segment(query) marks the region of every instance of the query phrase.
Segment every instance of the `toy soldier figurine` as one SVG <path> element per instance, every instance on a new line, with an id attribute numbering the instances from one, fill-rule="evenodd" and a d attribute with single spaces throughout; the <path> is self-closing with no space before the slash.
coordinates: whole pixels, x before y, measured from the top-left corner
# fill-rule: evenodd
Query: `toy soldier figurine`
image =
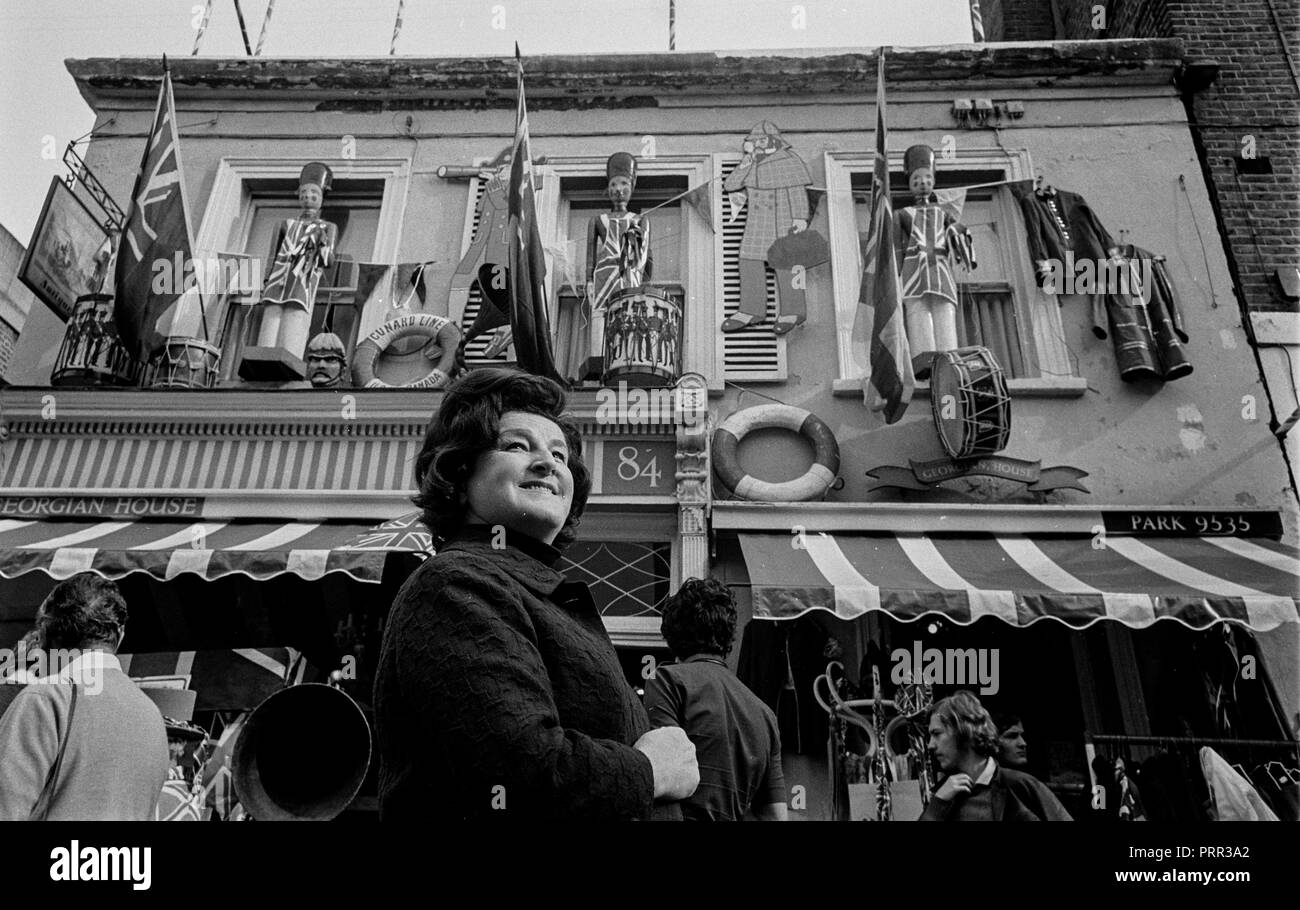
<path id="1" fill-rule="evenodd" d="M 587 304 L 591 324 L 580 331 L 579 355 L 586 358 L 578 378 L 601 374 L 603 365 L 605 307 L 619 292 L 640 287 L 652 275 L 652 258 L 650 254 L 650 224 L 642 215 L 628 211 L 628 205 L 635 188 L 637 174 L 636 159 L 628 153 L 619 152 L 610 156 L 607 162 L 607 194 L 611 203 L 611 211 L 594 217 L 588 225 Z"/>
<path id="2" fill-rule="evenodd" d="M 332 185 L 332 173 L 324 163 L 310 163 L 301 171 L 298 196 L 302 208 L 297 218 L 286 220 L 281 226 L 275 245 L 274 260 L 262 292 L 262 319 L 256 347 L 245 351 L 239 374 L 247 379 L 302 379 L 305 371 L 300 359 L 303 355 L 321 272 L 333 262 L 338 227 L 319 218 L 324 195 Z"/>
<path id="3" fill-rule="evenodd" d="M 311 384 L 315 388 L 338 388 L 346 385 L 344 378 L 349 374 L 346 368 L 346 351 L 342 340 L 333 332 L 322 332 L 313 337 L 307 348 L 306 361 L 307 371 Z"/>
<path id="4" fill-rule="evenodd" d="M 919 380 L 928 376 L 934 352 L 957 349 L 957 289 L 952 260 L 955 256 L 969 268 L 975 268 L 968 231 L 956 221 L 950 210 L 940 205 L 934 194 L 934 151 L 927 145 L 917 145 L 906 149 L 904 162 L 905 170 L 915 203 L 896 212 L 895 250 L 901 260 L 899 280 L 904 306 L 907 333 L 913 355 L 914 371 Z"/>

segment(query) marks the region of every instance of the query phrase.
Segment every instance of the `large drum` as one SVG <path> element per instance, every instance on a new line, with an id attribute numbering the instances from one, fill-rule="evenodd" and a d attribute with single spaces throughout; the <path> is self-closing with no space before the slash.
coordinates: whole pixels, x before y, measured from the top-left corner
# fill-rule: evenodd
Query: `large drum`
<path id="1" fill-rule="evenodd" d="M 144 385 L 155 388 L 175 388 L 202 389 L 214 387 L 217 379 L 221 348 L 198 339 L 178 337 L 170 337 L 160 355 L 149 363 Z"/>
<path id="2" fill-rule="evenodd" d="M 608 386 L 623 382 L 631 386 L 652 387 L 673 385 L 678 380 L 682 329 L 680 306 L 663 291 L 650 285 L 619 292 L 607 304 L 604 325 L 604 371 L 601 383 Z"/>
<path id="3" fill-rule="evenodd" d="M 931 370 L 931 401 L 937 432 L 945 450 L 955 460 L 994 454 L 1007 446 L 1010 428 L 1010 402 L 1003 371 L 990 351 L 983 347 L 970 347 L 936 353 Z"/>
<path id="4" fill-rule="evenodd" d="M 51 386 L 134 386 L 141 375 L 141 367 L 120 342 L 113 317 L 112 294 L 91 294 L 77 298 L 51 373 Z"/>

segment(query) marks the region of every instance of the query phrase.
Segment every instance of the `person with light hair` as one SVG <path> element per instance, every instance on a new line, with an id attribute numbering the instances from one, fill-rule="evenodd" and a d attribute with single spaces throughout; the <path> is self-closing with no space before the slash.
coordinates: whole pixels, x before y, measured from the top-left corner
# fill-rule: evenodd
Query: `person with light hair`
<path id="1" fill-rule="evenodd" d="M 937 702 L 931 710 L 929 724 L 929 749 L 945 777 L 923 812 L 921 821 L 1071 821 L 1070 815 L 1046 786 L 1029 774 L 1000 766 L 996 759 L 1000 746 L 997 729 L 989 713 L 973 693 L 962 690 Z"/>

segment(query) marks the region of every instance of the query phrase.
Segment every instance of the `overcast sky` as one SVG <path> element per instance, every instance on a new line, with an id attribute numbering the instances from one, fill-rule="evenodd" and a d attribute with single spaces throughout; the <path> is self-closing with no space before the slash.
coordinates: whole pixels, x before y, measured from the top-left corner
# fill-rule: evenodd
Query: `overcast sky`
<path id="1" fill-rule="evenodd" d="M 192 52 L 205 0 L 0 0 L 0 222 L 26 246 L 33 230 L 51 177 L 67 172 L 61 162 L 65 145 L 92 129 L 93 117 L 63 65 L 66 58 L 173 55 L 182 56 Z M 510 56 L 517 40 L 524 54 L 667 51 L 668 0 L 406 0 L 398 56 Z M 676 0 L 676 48 L 681 51 L 969 43 L 971 39 L 968 0 Z M 277 0 L 267 31 L 262 56 L 384 56 L 389 52 L 398 0 Z M 233 0 L 215 0 L 199 54 L 206 56 L 244 56 Z M 269 0 L 240 0 L 252 44 L 258 41 Z"/>

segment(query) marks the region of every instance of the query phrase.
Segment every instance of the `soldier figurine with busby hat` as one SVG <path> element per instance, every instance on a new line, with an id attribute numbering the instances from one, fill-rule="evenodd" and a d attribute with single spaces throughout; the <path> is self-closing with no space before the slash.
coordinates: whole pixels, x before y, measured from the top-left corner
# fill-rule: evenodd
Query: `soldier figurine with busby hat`
<path id="1" fill-rule="evenodd" d="M 900 262 L 899 284 L 904 306 L 906 327 L 917 378 L 928 376 L 934 353 L 958 348 L 957 323 L 958 294 L 953 269 L 954 257 L 969 269 L 975 267 L 969 232 L 957 222 L 952 209 L 941 205 L 933 192 L 935 184 L 935 153 L 928 145 L 913 145 L 905 151 L 904 166 L 915 204 L 896 211 L 895 250 Z"/>
<path id="2" fill-rule="evenodd" d="M 613 297 L 623 291 L 638 288 L 651 277 L 653 266 L 650 250 L 650 223 L 642 214 L 627 211 L 637 181 L 637 159 L 630 154 L 618 151 L 609 157 L 606 168 L 607 184 L 606 192 L 611 204 L 611 211 L 594 216 L 588 225 L 586 302 L 577 345 L 573 346 L 578 363 L 571 363 L 569 373 L 579 379 L 600 374 L 603 368 L 605 308 Z"/>
<path id="3" fill-rule="evenodd" d="M 240 374 L 249 379 L 305 379 L 302 361 L 318 286 L 323 270 L 333 262 L 338 233 L 337 226 L 320 218 L 324 196 L 332 184 L 332 172 L 324 163 L 314 162 L 304 166 L 299 179 L 298 196 L 301 207 L 299 215 L 282 223 L 273 246 L 274 259 L 263 287 L 261 304 L 262 318 L 255 347 L 245 351 Z"/>

